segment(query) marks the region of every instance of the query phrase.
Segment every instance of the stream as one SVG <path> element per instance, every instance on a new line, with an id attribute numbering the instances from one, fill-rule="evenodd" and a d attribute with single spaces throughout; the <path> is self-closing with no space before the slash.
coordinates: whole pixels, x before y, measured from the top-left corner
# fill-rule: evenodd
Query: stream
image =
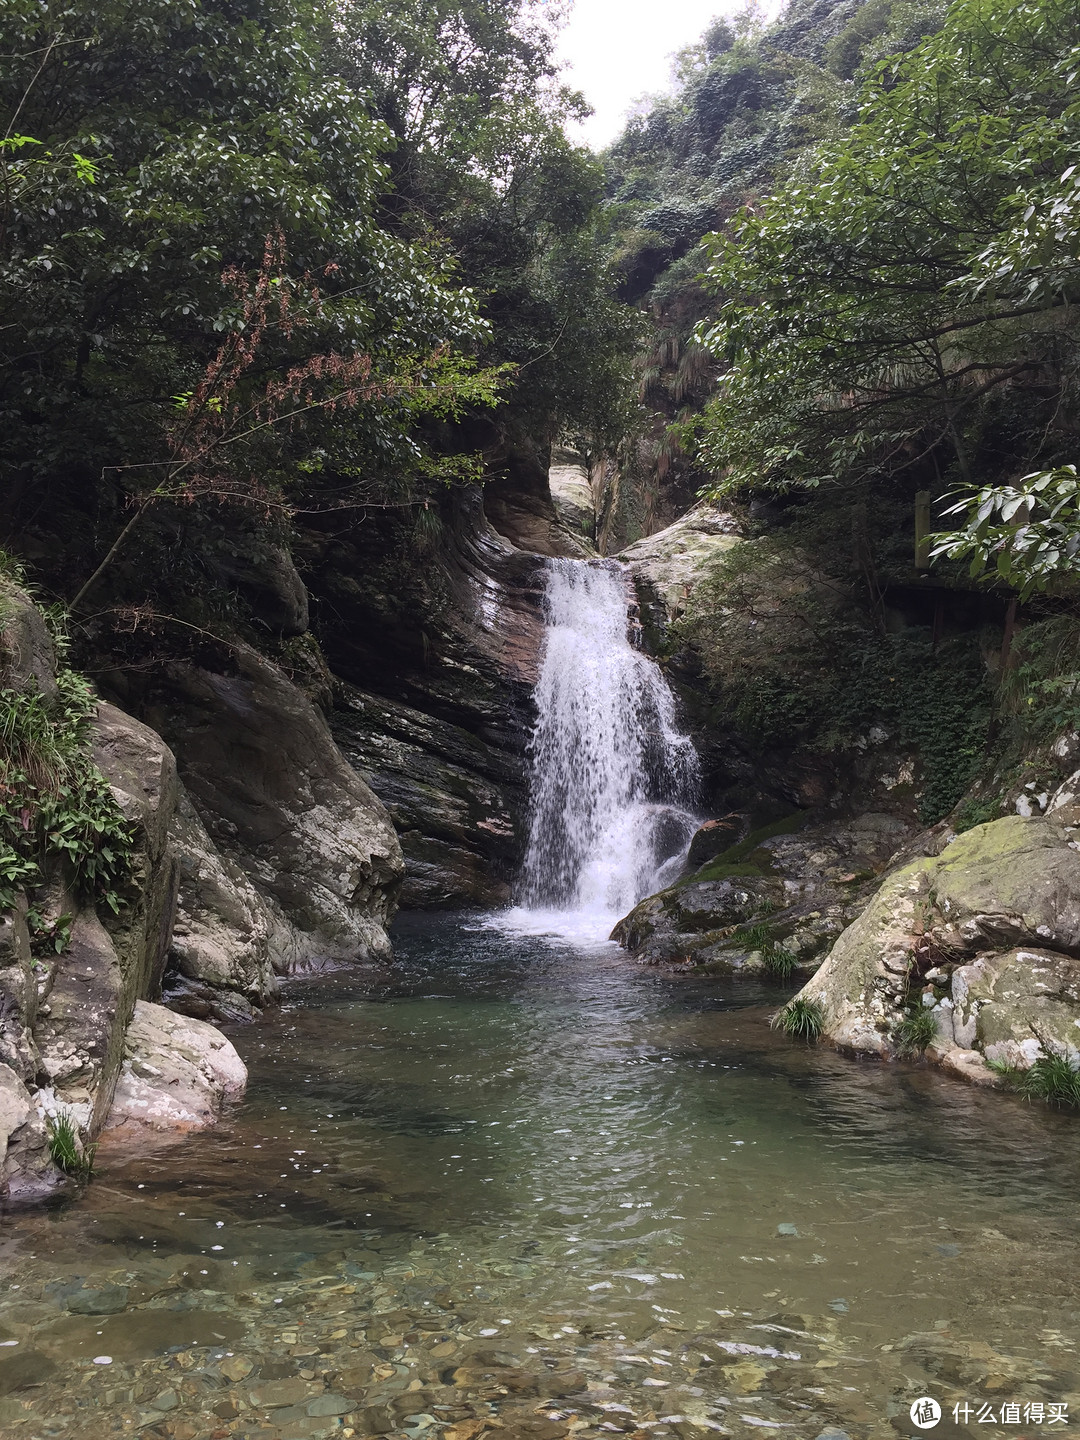
<path id="1" fill-rule="evenodd" d="M 401 920 L 395 964 L 296 982 L 279 1014 L 233 1035 L 252 1071 L 248 1097 L 218 1130 L 133 1156 L 103 1151 L 96 1180 L 78 1203 L 21 1219 L 4 1233 L 0 1287 L 0 1386 L 16 1365 L 39 1382 L 0 1401 L 4 1436 L 278 1437 L 388 1433 L 469 1436 L 487 1419 L 519 1436 L 737 1433 L 780 1427 L 799 1437 L 913 1434 L 907 1407 L 918 1396 L 993 1408 L 1076 1402 L 1078 1144 L 1072 1120 L 918 1068 L 863 1064 L 780 1040 L 766 1025 L 778 993 L 667 977 L 629 965 L 615 946 L 509 934 L 488 916 Z M 974 1421 L 964 1428 L 945 1420 L 936 1433 L 1019 1432 Z"/>
<path id="2" fill-rule="evenodd" d="M 606 938 L 617 916 L 677 873 L 695 824 L 696 761 L 661 671 L 634 646 L 625 573 L 612 563 L 551 562 L 533 758 L 533 820 L 518 908 L 498 914 L 401 916 L 394 928 L 395 959 L 292 980 L 281 1008 L 231 1035 L 251 1073 L 247 1096 L 215 1131 L 129 1151 L 103 1146 L 92 1186 L 62 1207 L 9 1220 L 0 1238 L 0 1433 L 34 1440 L 142 1435 L 152 1440 L 274 1440 L 385 1435 L 412 1440 L 555 1440 L 789 1433 L 800 1440 L 859 1440 L 917 1434 L 911 1403 L 929 1396 L 945 1411 L 936 1435 L 1062 1433 L 1080 1401 L 1074 1342 L 1080 1301 L 1080 1133 L 1073 1118 L 963 1084 L 920 1065 L 861 1063 L 780 1037 L 768 1022 L 789 991 L 639 968 Z"/>

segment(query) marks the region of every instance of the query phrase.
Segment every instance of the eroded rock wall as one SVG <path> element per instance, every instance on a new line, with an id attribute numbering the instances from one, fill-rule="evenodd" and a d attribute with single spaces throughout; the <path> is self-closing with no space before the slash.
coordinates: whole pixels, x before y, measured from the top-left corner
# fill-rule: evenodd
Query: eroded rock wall
<path id="1" fill-rule="evenodd" d="M 480 491 L 462 491 L 449 496 L 440 514 L 438 540 L 421 564 L 396 518 L 379 525 L 360 517 L 304 532 L 299 547 L 314 598 L 315 625 L 323 651 L 339 683 L 330 724 L 344 752 L 389 809 L 399 833 L 407 868 L 400 902 L 407 908 L 503 904 L 525 844 L 526 748 L 533 717 L 531 696 L 543 637 L 541 606 L 543 563 L 538 554 L 517 548 L 491 525 Z"/>

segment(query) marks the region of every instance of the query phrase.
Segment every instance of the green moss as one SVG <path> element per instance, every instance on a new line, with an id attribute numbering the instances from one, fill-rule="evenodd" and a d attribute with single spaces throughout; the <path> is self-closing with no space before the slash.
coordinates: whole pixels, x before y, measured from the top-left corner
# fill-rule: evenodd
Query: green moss
<path id="1" fill-rule="evenodd" d="M 738 878 L 765 878 L 774 873 L 772 853 L 762 847 L 764 841 L 782 835 L 796 833 L 804 827 L 809 817 L 805 811 L 797 811 L 750 832 L 743 840 L 729 847 L 692 874 L 681 879 L 674 888 L 678 889 L 692 883 Z"/>

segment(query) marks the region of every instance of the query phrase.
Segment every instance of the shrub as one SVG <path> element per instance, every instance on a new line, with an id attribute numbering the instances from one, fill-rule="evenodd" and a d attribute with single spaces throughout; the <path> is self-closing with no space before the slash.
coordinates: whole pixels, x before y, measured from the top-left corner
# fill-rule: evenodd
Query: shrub
<path id="1" fill-rule="evenodd" d="M 803 1038 L 809 1043 L 817 1040 L 823 1031 L 825 1018 L 822 1003 L 814 999 L 807 1000 L 796 996 L 776 1014 L 770 1023 L 774 1028 L 778 1028 L 791 1038 Z"/>

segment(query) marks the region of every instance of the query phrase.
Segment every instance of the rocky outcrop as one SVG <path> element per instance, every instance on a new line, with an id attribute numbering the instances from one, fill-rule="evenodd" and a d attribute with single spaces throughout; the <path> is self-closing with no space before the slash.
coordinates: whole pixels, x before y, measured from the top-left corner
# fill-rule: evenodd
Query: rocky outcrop
<path id="1" fill-rule="evenodd" d="M 539 445 L 530 435 L 504 431 L 488 454 L 489 474 L 483 493 L 484 514 L 494 530 L 522 552 L 553 557 L 586 558 L 593 553 L 592 541 L 567 522 L 554 497 L 550 477 L 553 456 L 550 447 Z"/>
<path id="2" fill-rule="evenodd" d="M 592 550 L 595 546 L 596 526 L 596 507 L 586 458 L 579 452 L 565 447 L 553 447 L 548 477 L 551 498 L 559 521 L 565 530 Z"/>
<path id="3" fill-rule="evenodd" d="M 938 854 L 916 858 L 889 876 L 861 916 L 840 936 L 821 968 L 799 994 L 821 1004 L 825 1036 L 844 1049 L 888 1056 L 903 1048 L 905 1018 L 924 1010 L 936 1021 L 936 1035 L 927 1049 L 928 1057 L 969 1078 L 990 1080 L 987 1059 L 1025 1069 L 1041 1054 L 1065 1055 L 1076 1066 L 1080 1057 L 1080 812 L 1064 809 L 1053 819 L 1010 817 L 980 826 L 952 839 Z"/>
<path id="4" fill-rule="evenodd" d="M 413 708 L 342 686 L 332 725 L 343 754 L 386 805 L 398 834 L 407 867 L 400 900 L 404 908 L 428 909 L 468 904 L 479 906 L 504 903 L 508 898 L 524 821 L 525 793 L 520 763 L 504 751 L 481 741 L 471 732 Z"/>
<path id="5" fill-rule="evenodd" d="M 196 1018 L 230 1021 L 255 1018 L 259 1008 L 279 993 L 279 975 L 286 974 L 296 958 L 292 929 L 278 908 L 258 891 L 238 862 L 215 846 L 187 795 L 182 793 L 170 831 L 171 844 L 178 861 L 179 887 L 164 987 L 169 1007 Z"/>
<path id="6" fill-rule="evenodd" d="M 710 974 L 746 975 L 813 971 L 830 945 L 863 908 L 890 856 L 911 833 L 912 824 L 904 815 L 885 811 L 821 820 L 798 812 L 755 830 L 738 843 L 729 844 L 734 819 L 703 826 L 691 843 L 689 863 L 708 857 L 669 888 L 640 902 L 616 927 L 612 936 L 642 964 L 691 964 Z"/>
<path id="7" fill-rule="evenodd" d="M 230 1041 L 212 1025 L 176 1013 L 160 1005 L 138 1001 L 126 1035 L 123 1063 L 104 1133 L 110 1140 L 138 1138 L 146 1129 L 178 1135 L 213 1124 L 220 1117 L 223 1107 L 241 1096 L 247 1084 L 247 1070 Z"/>
<path id="8" fill-rule="evenodd" d="M 385 809 L 339 752 L 321 713 L 281 671 L 251 650 L 242 661 L 227 674 L 180 663 L 167 672 L 157 698 L 169 697 L 183 758 L 203 812 L 183 792 L 172 750 L 157 730 L 110 704 L 100 703 L 90 726 L 89 785 L 106 781 L 126 825 L 128 876 L 107 905 L 84 873 L 79 883 L 58 846 L 30 895 L 16 893 L 0 928 L 0 1204 L 31 1203 L 66 1183 L 50 1156 L 50 1125 L 63 1116 L 87 1142 L 99 1133 L 113 1107 L 118 1077 L 124 1077 L 117 1115 L 141 1115 L 156 1126 L 205 1124 L 243 1081 L 233 1049 L 205 1018 L 250 1019 L 277 988 L 279 974 L 300 963 L 334 957 L 387 953 L 386 930 L 403 861 Z M 0 675 L 9 691 L 41 694 L 50 705 L 58 696 L 54 649 L 40 615 L 28 597 L 7 584 L 0 593 Z M 163 986 L 184 1017 L 157 1005 Z M 130 686 L 136 700 L 146 702 L 147 692 Z"/>
<path id="9" fill-rule="evenodd" d="M 35 1105 L 30 1090 L 16 1072 L 6 1065 L 0 1064 L 0 1207 L 20 1205 L 42 1201 L 64 1184 L 64 1178 L 51 1161 L 44 1115 Z"/>
<path id="10" fill-rule="evenodd" d="M 660 612 L 654 617 L 661 625 L 674 620 L 684 612 L 696 589 L 712 575 L 741 539 L 739 524 L 732 515 L 708 503 L 700 503 L 668 527 L 628 546 L 618 556 L 629 568 L 636 582 L 644 609 Z"/>
<path id="11" fill-rule="evenodd" d="M 386 803 L 399 830 L 406 863 L 404 906 L 499 904 L 504 901 L 524 847 L 525 752 L 532 719 L 532 694 L 543 636 L 541 601 L 543 566 L 537 556 L 517 550 L 488 523 L 479 491 L 449 494 L 440 515 L 440 539 L 423 564 L 398 559 L 410 540 L 402 534 L 399 521 L 384 520 L 382 528 L 355 518 L 304 534 L 302 544 L 320 643 L 339 684 L 331 724 L 339 744 L 360 773 Z"/>
<path id="12" fill-rule="evenodd" d="M 236 646 L 229 669 L 174 663 L 164 668 L 140 697 L 140 705 L 174 747 L 184 784 L 217 849 L 235 862 L 287 923 L 287 961 L 297 966 L 389 953 L 386 926 L 392 916 L 403 865 L 400 847 L 384 806 L 342 756 L 319 709 L 277 667 L 249 647 Z"/>

